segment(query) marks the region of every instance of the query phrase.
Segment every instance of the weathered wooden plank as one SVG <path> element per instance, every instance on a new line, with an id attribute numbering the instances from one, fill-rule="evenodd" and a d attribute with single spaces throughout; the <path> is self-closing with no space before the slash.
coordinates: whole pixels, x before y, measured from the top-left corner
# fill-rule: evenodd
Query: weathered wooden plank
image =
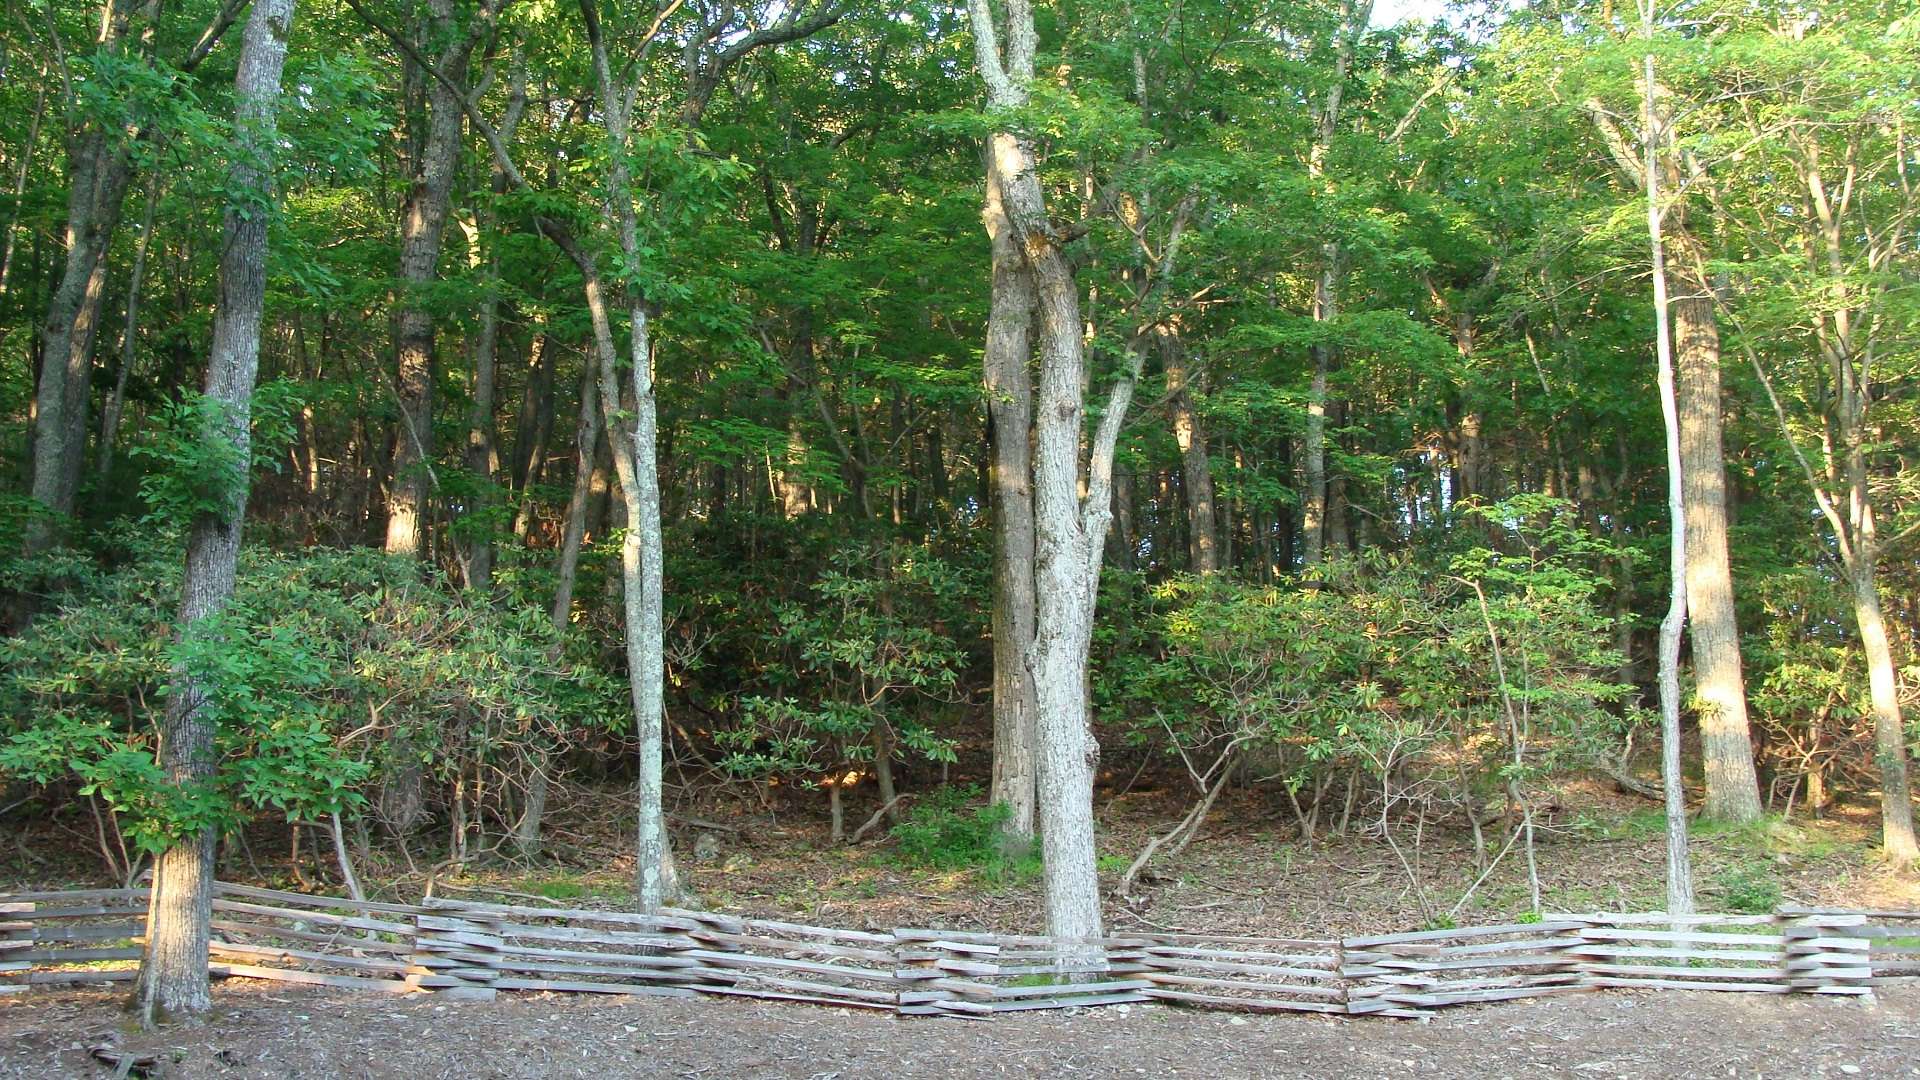
<path id="1" fill-rule="evenodd" d="M 1679 978 L 1596 975 L 1592 980 L 1595 986 L 1629 988 L 1697 990 L 1766 993 L 1787 993 L 1792 989 L 1783 982 L 1749 982 L 1692 980 Z"/>
<path id="2" fill-rule="evenodd" d="M 994 998 L 1010 1000 L 1039 997 L 1055 997 L 1077 995 L 1102 995 L 1151 988 L 1152 984 L 1144 980 L 1115 981 L 1077 984 L 1071 983 L 1028 986 L 997 986 L 992 988 Z"/>
<path id="3" fill-rule="evenodd" d="M 406 993 L 412 990 L 404 980 L 373 978 L 306 971 L 306 970 L 242 964 L 223 963 L 208 966 L 210 974 L 217 976 L 252 978 L 279 982 L 394 993 Z"/>
<path id="4" fill-rule="evenodd" d="M 1729 933 L 1709 933 L 1655 929 L 1595 928 L 1583 929 L 1581 938 L 1591 941 L 1665 941 L 1716 947 L 1746 944 L 1781 948 L 1785 939 L 1779 934 Z"/>
<path id="5" fill-rule="evenodd" d="M 491 985 L 498 990 L 520 990 L 614 994 L 637 996 L 690 998 L 698 996 L 695 991 L 685 986 L 671 985 L 659 985 L 507 976 L 497 980 Z"/>
<path id="6" fill-rule="evenodd" d="M 1410 959 L 1379 960 L 1369 964 L 1351 965 L 1342 968 L 1341 974 L 1348 978 L 1393 972 L 1409 971 L 1428 972 L 1494 969 L 1567 968 L 1577 963 L 1577 958 L 1561 954 L 1546 956 L 1529 954 L 1520 956 L 1492 956 L 1462 960 L 1429 961 Z"/>
<path id="7" fill-rule="evenodd" d="M 1582 965 L 1582 969 L 1596 975 L 1617 975 L 1629 977 L 1676 978 L 1698 981 L 1717 979 L 1759 981 L 1756 977 L 1768 974 L 1769 969 L 1618 964 L 1595 963 Z"/>
<path id="8" fill-rule="evenodd" d="M 58 985 L 120 982 L 133 980 L 138 973 L 136 968 L 123 968 L 71 971 L 33 971 L 28 974 L 27 981 L 30 985 Z"/>
<path id="9" fill-rule="evenodd" d="M 830 975 L 867 981 L 890 981 L 894 978 L 890 971 L 793 959 L 757 956 L 708 950 L 687 950 L 680 955 L 707 961 L 710 965 L 747 970 L 770 968 Z"/>
<path id="10" fill-rule="evenodd" d="M 667 971 L 706 968 L 704 961 L 679 955 L 608 953 L 604 952 L 540 948 L 509 943 L 504 943 L 496 949 L 470 952 L 462 950 L 436 951 L 437 955 L 508 965 L 519 963 L 523 960 L 566 963 L 581 962 L 638 971 L 644 970 Z"/>
<path id="11" fill-rule="evenodd" d="M 322 896 L 243 885 L 227 882 L 217 882 L 215 888 L 215 899 L 239 897 L 255 900 L 275 901 L 303 911 L 310 909 L 338 909 L 327 913 L 348 911 L 366 914 L 380 913 L 413 916 L 422 910 L 421 906 L 373 901 L 362 901 L 344 897 Z"/>
<path id="12" fill-rule="evenodd" d="M 1296 1012 L 1343 1013 L 1347 1010 L 1343 1003 L 1318 1001 L 1305 1001 L 1213 995 L 1157 987 L 1138 992 L 1148 999 L 1176 1001 L 1188 1004 L 1216 1007 L 1252 1012 Z"/>
<path id="13" fill-rule="evenodd" d="M 104 925 L 50 926 L 37 928 L 34 940 L 41 943 L 66 941 L 77 942 L 141 938 L 145 932 L 145 921 L 141 920 L 116 923 Z"/>
<path id="14" fill-rule="evenodd" d="M 1310 967 L 1323 966 L 1330 970 L 1338 965 L 1336 955 L 1332 950 L 1322 953 L 1289 953 L 1252 950 L 1242 951 L 1184 946 L 1152 946 L 1140 951 L 1144 956 L 1192 958 L 1200 960 L 1217 959 L 1238 962 L 1272 963 L 1293 967 Z"/>
<path id="15" fill-rule="evenodd" d="M 1751 961 L 1757 963 L 1777 964 L 1786 959 L 1787 951 L 1780 949 L 1723 949 L 1621 945 L 1596 943 L 1580 946 L 1569 951 L 1574 955 L 1586 958 L 1602 959 L 1611 958 L 1649 958 Z"/>
<path id="16" fill-rule="evenodd" d="M 1089 1007 L 1116 1004 L 1141 1003 L 1151 1001 L 1144 991 L 1104 994 L 1081 997 L 1002 1000 L 995 999 L 991 1004 L 994 1013 L 1043 1009 Z"/>
<path id="17" fill-rule="evenodd" d="M 903 953 L 898 958 L 899 962 L 912 964 L 934 971 L 983 977 L 1001 974 L 1002 970 L 999 965 L 991 963 L 976 963 L 939 954 Z"/>
<path id="18" fill-rule="evenodd" d="M 1438 992 L 1427 994 L 1397 994 L 1387 996 L 1386 1000 L 1399 1004 L 1431 1008 L 1586 992 L 1596 989 L 1594 985 L 1585 982 L 1560 985 Z"/>
<path id="19" fill-rule="evenodd" d="M 1543 917 L 1552 922 L 1571 922 L 1589 926 L 1611 926 L 1618 927 L 1636 925 L 1667 926 L 1757 926 L 1776 925 L 1779 921 L 1777 916 L 1770 914 L 1693 913 L 1681 915 L 1658 912 L 1645 913 L 1550 913 Z"/>
<path id="20" fill-rule="evenodd" d="M 30 921 L 12 921 L 0 922 L 0 931 L 22 928 L 31 928 L 34 924 L 76 919 L 114 917 L 136 917 L 144 919 L 148 912 L 147 905 L 137 904 L 95 904 L 66 907 L 39 905 L 18 905 L 34 916 Z M 0 905 L 0 914 L 15 914 L 7 911 L 7 905 Z"/>
<path id="21" fill-rule="evenodd" d="M 378 933 L 410 935 L 414 932 L 412 922 L 399 922 L 355 916 L 346 916 L 318 910 L 293 910 L 218 897 L 212 900 L 212 911 L 274 918 L 311 925 L 325 925 Z"/>
<path id="22" fill-rule="evenodd" d="M 1572 920 L 1551 919 L 1535 923 L 1521 923 L 1415 932 L 1397 934 L 1344 938 L 1341 943 L 1345 949 L 1363 949 L 1371 947 L 1397 944 L 1525 933 L 1538 934 L 1562 930 L 1575 930 L 1584 927 L 1584 923 Z"/>
<path id="23" fill-rule="evenodd" d="M 891 990 L 872 990 L 860 987 L 839 985 L 808 980 L 777 977 L 745 972 L 728 972 L 729 979 L 718 985 L 747 988 L 770 988 L 774 990 L 796 992 L 889 1007 L 898 1000 L 898 994 Z M 715 984 L 698 984 L 695 989 L 705 989 Z"/>
<path id="24" fill-rule="evenodd" d="M 80 889 L 0 894 L 0 903 L 17 904 L 23 903 L 40 904 L 76 904 L 123 901 L 145 901 L 148 896 L 148 889 Z"/>
<path id="25" fill-rule="evenodd" d="M 745 929 L 738 920 L 716 917 L 694 918 L 695 914 L 666 909 L 656 916 L 603 910 L 534 907 L 473 901 L 447 901 L 437 898 L 429 898 L 421 904 L 421 909 L 437 914 L 459 917 L 461 913 L 503 915 L 525 918 L 592 922 L 640 928 L 654 933 L 695 930 L 717 926 L 736 932 Z"/>
<path id="26" fill-rule="evenodd" d="M 1335 980 L 1341 977 L 1340 972 L 1328 969 L 1292 967 L 1253 963 L 1237 963 L 1213 960 L 1200 960 L 1181 958 L 1150 958 L 1144 963 L 1151 969 L 1174 971 L 1208 971 L 1229 974 L 1243 974 L 1266 975 L 1284 979 Z"/>
<path id="27" fill-rule="evenodd" d="M 1222 979 L 1150 971 L 1142 974 L 1141 978 L 1155 985 L 1188 986 L 1221 990 L 1241 990 L 1274 994 L 1283 993 L 1316 998 L 1339 999 L 1347 992 L 1341 987 L 1279 984 L 1264 982 Z"/>
<path id="28" fill-rule="evenodd" d="M 669 934 L 557 926 L 541 926 L 504 922 L 496 924 L 496 931 L 502 938 L 509 938 L 587 944 L 611 945 L 670 952 L 696 947 L 701 944 L 690 935 L 680 936 Z"/>
<path id="29" fill-rule="evenodd" d="M 709 973 L 719 974 L 719 970 L 699 967 L 684 967 L 665 970 L 637 968 L 603 964 L 551 962 L 538 960 L 500 957 L 489 969 L 501 972 L 533 972 L 542 974 L 594 976 L 656 982 L 686 983 L 695 981 Z M 423 962 L 422 966 L 437 967 L 432 964 Z"/>
<path id="30" fill-rule="evenodd" d="M 739 920 L 740 928 L 720 932 L 736 934 L 759 934 L 790 935 L 834 941 L 876 945 L 891 944 L 894 939 L 893 934 L 887 933 L 820 927 L 768 919 Z"/>
<path id="31" fill-rule="evenodd" d="M 130 946 L 114 948 L 85 948 L 52 950 L 38 949 L 25 952 L 18 959 L 30 965 L 51 965 L 140 959 L 144 952 L 143 948 Z"/>
<path id="32" fill-rule="evenodd" d="M 231 942 L 214 941 L 209 944 L 210 954 L 299 962 L 316 963 L 375 973 L 404 974 L 410 966 L 406 961 L 388 958 L 355 957 L 304 950 L 298 950 Z"/>
<path id="33" fill-rule="evenodd" d="M 843 997 L 829 997 L 818 995 L 792 993 L 759 989 L 734 985 L 703 985 L 695 988 L 697 993 L 707 995 L 741 996 L 768 1000 L 787 1001 L 838 1006 L 890 1010 L 894 1007 L 890 1003 L 884 1004 Z"/>
<path id="34" fill-rule="evenodd" d="M 318 931 L 216 918 L 210 922 L 211 928 L 230 939 L 234 937 L 260 937 L 304 941 L 325 945 L 336 945 L 343 949 L 406 955 L 413 951 L 412 935 L 408 933 L 402 941 L 390 941 L 346 933 L 346 927 L 329 931 Z"/>

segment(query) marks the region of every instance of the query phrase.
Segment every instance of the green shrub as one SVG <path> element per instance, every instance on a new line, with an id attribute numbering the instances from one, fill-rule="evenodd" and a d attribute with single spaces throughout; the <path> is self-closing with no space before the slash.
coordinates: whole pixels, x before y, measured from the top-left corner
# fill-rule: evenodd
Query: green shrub
<path id="1" fill-rule="evenodd" d="M 1039 869 L 1038 855 L 1031 845 L 1012 842 L 1003 829 L 1012 811 L 1004 804 L 968 806 L 981 795 L 977 786 L 947 787 L 912 809 L 905 820 L 891 829 L 898 857 L 909 865 L 946 870 L 976 869 L 993 882 L 1026 877 Z"/>
<path id="2" fill-rule="evenodd" d="M 1753 914 L 1765 914 L 1777 908 L 1783 899 L 1783 890 L 1770 868 L 1764 863 L 1748 862 L 1723 870 L 1714 878 L 1723 906 L 1730 912 Z"/>

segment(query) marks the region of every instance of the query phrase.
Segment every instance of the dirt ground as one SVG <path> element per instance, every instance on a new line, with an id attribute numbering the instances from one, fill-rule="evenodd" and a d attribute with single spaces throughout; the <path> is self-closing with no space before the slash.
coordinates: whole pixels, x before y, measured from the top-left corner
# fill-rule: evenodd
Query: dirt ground
<path id="1" fill-rule="evenodd" d="M 118 995 L 100 990 L 38 993 L 0 1001 L 0 1077 L 109 1077 L 113 1070 L 90 1053 L 102 1045 L 155 1059 L 151 1075 L 198 1078 L 439 1078 L 654 1077 L 709 1080 L 799 1077 L 815 1080 L 940 1077 L 1381 1077 L 1920 1077 L 1920 985 L 1884 989 L 1876 1002 L 1741 994 L 1604 992 L 1451 1010 L 1427 1022 L 1300 1015 L 1240 1016 L 1140 1005 L 998 1017 L 990 1021 L 906 1019 L 825 1007 L 704 1000 L 604 998 L 530 994 L 477 1003 L 314 991 L 237 979 L 216 989 L 219 1014 L 203 1025 L 146 1036 L 127 1035 Z"/>

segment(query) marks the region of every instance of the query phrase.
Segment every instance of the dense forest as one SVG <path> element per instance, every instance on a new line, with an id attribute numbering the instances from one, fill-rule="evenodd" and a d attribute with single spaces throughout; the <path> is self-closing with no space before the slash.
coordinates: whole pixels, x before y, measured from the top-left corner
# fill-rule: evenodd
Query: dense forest
<path id="1" fill-rule="evenodd" d="M 1891 0 L 1539 0 L 1391 23 L 1367 0 L 665 0 L 8 0 L 0 62 L 0 821 L 63 823 L 114 880 L 155 872 L 148 1011 L 205 1008 L 206 890 L 226 839 L 268 826 L 347 851 L 390 846 L 454 863 L 539 856 L 549 807 L 580 791 L 626 807 L 641 909 L 676 899 L 671 819 L 726 800 L 817 818 L 837 844 L 945 788 L 1007 848 L 1035 845 L 1050 933 L 1097 938 L 1102 895 L 1190 840 L 1226 788 L 1262 790 L 1297 836 L 1357 830 L 1389 843 L 1407 820 L 1468 833 L 1482 862 L 1530 845 L 1545 791 L 1576 773 L 1661 798 L 1718 822 L 1872 807 L 1892 865 L 1915 861 L 1909 775 L 1920 585 L 1920 17 Z M 1095 791 L 1148 768 L 1174 777 L 1186 810 L 1121 874 L 1095 859 Z"/>

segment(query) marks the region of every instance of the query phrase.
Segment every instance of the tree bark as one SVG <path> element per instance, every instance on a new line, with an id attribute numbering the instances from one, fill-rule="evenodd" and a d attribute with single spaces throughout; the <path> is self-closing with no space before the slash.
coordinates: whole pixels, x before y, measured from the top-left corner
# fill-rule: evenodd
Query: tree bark
<path id="1" fill-rule="evenodd" d="M 140 299 L 151 242 L 154 219 L 160 192 L 157 179 L 151 183 L 142 220 L 140 237 L 129 277 L 118 367 L 113 388 L 103 409 L 96 463 L 96 475 L 103 480 L 111 473 L 118 428 L 123 414 L 127 386 L 137 353 L 137 337 Z"/>
<path id="2" fill-rule="evenodd" d="M 1320 342 L 1309 349 L 1312 368 L 1302 445 L 1303 487 L 1301 498 L 1302 565 L 1306 568 L 1316 567 L 1324 559 L 1328 545 L 1329 513 L 1327 454 L 1327 420 L 1329 381 L 1334 351 L 1332 345 Z M 1328 157 L 1338 125 L 1346 85 L 1358 39 L 1369 26 L 1374 0 L 1344 0 L 1338 29 L 1332 77 L 1323 103 L 1314 110 L 1315 136 L 1308 158 L 1308 175 L 1316 185 L 1325 180 Z M 1320 324 L 1333 321 L 1339 314 L 1339 286 L 1344 273 L 1344 257 L 1338 240 L 1330 239 L 1321 244 L 1321 264 L 1313 298 L 1312 319 Z"/>
<path id="3" fill-rule="evenodd" d="M 1193 573 L 1205 575 L 1217 572 L 1221 566 L 1215 493 L 1204 428 L 1192 399 L 1189 374 L 1183 344 L 1175 334 L 1163 330 L 1158 336 L 1166 378 L 1174 437 L 1182 458 L 1183 489 L 1189 520 L 1189 565 Z"/>
<path id="4" fill-rule="evenodd" d="M 436 331 L 435 316 L 423 295 L 437 279 L 442 240 L 463 143 L 463 102 L 454 88 L 466 84 L 470 58 L 479 36 L 455 25 L 452 0 L 430 0 L 428 26 L 433 39 L 447 41 L 435 67 L 447 81 L 427 80 L 428 119 L 426 134 L 413 168 L 410 188 L 400 214 L 400 257 L 396 276 L 399 293 L 393 331 L 399 425 L 393 457 L 385 548 L 389 554 L 416 556 L 423 553 L 423 530 L 431 487 L 434 452 L 433 415 L 433 368 Z"/>
<path id="5" fill-rule="evenodd" d="M 998 177 L 1003 209 L 1013 238 L 1034 281 L 1040 357 L 1034 420 L 1035 632 L 1027 657 L 1034 692 L 1038 804 L 1048 933 L 1065 954 L 1097 961 L 1103 923 L 1098 886 L 1092 799 L 1098 748 L 1090 727 L 1088 660 L 1101 558 L 1111 511 L 1111 472 L 1114 450 L 1139 370 L 1140 354 L 1131 348 L 1128 370 L 1112 389 L 1089 455 L 1084 497 L 1081 490 L 1085 368 L 1079 288 L 1072 265 L 1051 227 L 1032 143 L 1013 133 L 999 130 L 989 137 L 989 173 Z M 988 0 L 968 0 L 977 62 L 994 110 L 1016 109 L 1027 104 L 1037 41 L 1031 7 L 1023 0 L 1008 2 L 1003 55 Z"/>
<path id="6" fill-rule="evenodd" d="M 236 76 L 235 129 L 237 146 L 227 190 L 236 194 L 226 211 L 217 305 L 204 395 L 221 409 L 218 425 L 207 436 L 231 440 L 239 455 L 223 513 L 201 515 L 190 527 L 179 622 L 183 638 L 200 633 L 224 611 L 232 594 L 247 499 L 251 401 L 257 373 L 266 269 L 275 121 L 294 0 L 256 0 L 246 27 Z M 205 1013 L 210 1007 L 208 961 L 215 833 L 203 826 L 175 842 L 156 859 L 145 948 L 135 990 L 135 1009 L 144 1026 L 169 1016 Z M 221 689 L 204 684 L 191 672 L 176 665 L 160 738 L 160 763 L 173 784 L 194 788 L 210 783 L 216 771 L 214 718 L 204 706 Z"/>
<path id="7" fill-rule="evenodd" d="M 588 510 L 594 493 L 592 489 L 600 447 L 604 440 L 600 424 L 600 409 L 597 376 L 590 370 L 581 385 L 579 418 L 576 428 L 576 462 L 574 480 L 564 524 L 556 577 L 556 588 L 550 611 L 555 630 L 564 630 L 569 621 L 580 553 L 587 526 Z"/>
<path id="8" fill-rule="evenodd" d="M 1034 694 L 1026 657 L 1033 640 L 1035 611 L 1034 578 L 1035 543 L 1031 440 L 1032 416 L 1031 331 L 1036 303 L 1032 278 L 1024 263 L 1006 213 L 1004 183 L 989 154 L 983 220 L 991 242 L 992 284 L 984 363 L 984 377 L 992 436 L 993 599 L 992 606 L 994 747 L 990 799 L 1011 810 L 1005 828 L 1009 836 L 1029 840 L 1034 836 L 1036 787 Z"/>
<path id="9" fill-rule="evenodd" d="M 1688 594 L 1685 578 L 1688 562 L 1683 450 L 1671 338 L 1663 215 L 1656 159 L 1663 140 L 1655 107 L 1654 60 L 1650 53 L 1645 59 L 1644 97 L 1647 222 L 1651 256 L 1659 393 L 1665 431 L 1670 541 L 1670 603 L 1659 630 L 1658 682 L 1662 721 L 1662 768 L 1666 821 L 1667 871 L 1667 913 L 1677 915 L 1692 913 L 1694 905 L 1681 755 L 1679 651 L 1687 616 Z"/>
<path id="10" fill-rule="evenodd" d="M 1756 821 L 1763 814 L 1752 750 L 1731 572 L 1721 393 L 1721 351 L 1709 283 L 1683 271 L 1680 277 L 1684 294 L 1673 298 L 1672 307 L 1687 541 L 1685 579 L 1688 596 L 1689 631 L 1706 781 L 1702 817 L 1734 822 Z M 1698 266 L 1698 260 L 1682 259 L 1683 266 Z"/>

